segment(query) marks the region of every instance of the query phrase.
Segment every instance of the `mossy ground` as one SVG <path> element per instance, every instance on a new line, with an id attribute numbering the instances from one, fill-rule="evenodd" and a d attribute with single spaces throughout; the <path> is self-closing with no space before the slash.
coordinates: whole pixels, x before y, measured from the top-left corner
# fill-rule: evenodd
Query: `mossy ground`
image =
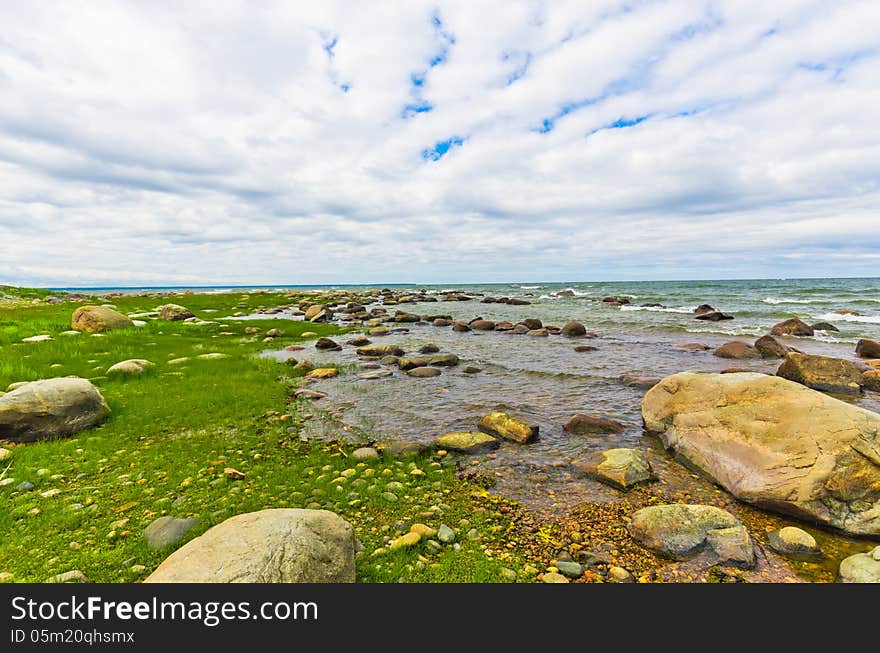
<path id="1" fill-rule="evenodd" d="M 158 516 L 197 517 L 200 524 L 187 535 L 187 541 L 234 514 L 275 507 L 320 507 L 334 510 L 352 523 L 365 551 L 358 556 L 357 579 L 366 582 L 499 582 L 504 567 L 514 570 L 521 581 L 530 579 L 519 537 L 513 537 L 517 510 L 456 476 L 456 462 L 430 454 L 399 460 L 381 458 L 359 462 L 350 457 L 356 443 L 300 440 L 297 404 L 289 395 L 302 372 L 255 355 L 260 351 L 302 341 L 301 333 L 338 334 L 338 327 L 272 319 L 253 321 L 222 320 L 234 312 L 295 303 L 298 297 L 268 293 L 199 294 L 166 298 L 143 296 L 115 297 L 109 300 L 125 313 L 146 312 L 167 301 L 185 305 L 201 319 L 221 322 L 213 326 L 149 320 L 145 326 L 114 331 L 99 336 L 63 334 L 78 303 L 45 304 L 46 291 L 24 291 L 22 302 L 5 298 L 0 309 L 0 390 L 12 383 L 73 374 L 94 380 L 113 411 L 101 426 L 64 439 L 11 447 L 13 456 L 0 464 L 0 475 L 16 481 L 0 488 L 0 572 L 16 582 L 40 582 L 56 574 L 77 569 L 93 582 L 135 582 L 143 579 L 171 552 L 149 550 L 142 536 L 143 529 Z M 373 557 L 372 553 L 416 521 L 437 528 L 443 522 L 459 531 L 460 550 L 447 545 L 436 551 L 426 543 Z M 155 363 L 144 376 L 110 379 L 104 374 L 111 364 L 131 358 L 145 358 Z M 268 345 L 261 342 L 266 330 L 280 327 L 286 334 Z M 244 480 L 230 481 L 222 473 L 227 466 L 245 473 Z M 21 339 L 43 333 L 55 338 L 49 342 L 23 343 Z M 203 361 L 195 356 L 215 352 L 228 357 Z M 387 500 L 388 483 L 395 483 L 397 500 Z M 22 480 L 36 485 L 32 491 L 15 490 Z M 478 541 L 464 536 L 472 527 L 481 535 Z M 245 335 L 245 327 L 259 327 L 259 335 Z M 184 356 L 191 359 L 181 365 L 167 362 Z"/>

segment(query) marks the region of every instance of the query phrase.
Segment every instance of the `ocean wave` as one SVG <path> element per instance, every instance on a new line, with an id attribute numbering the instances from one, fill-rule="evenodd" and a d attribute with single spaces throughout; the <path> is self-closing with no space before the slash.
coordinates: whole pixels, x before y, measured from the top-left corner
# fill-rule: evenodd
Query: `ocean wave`
<path id="1" fill-rule="evenodd" d="M 532 290 L 535 289 L 539 289 L 543 287 L 538 285 L 530 286 L 525 285 L 521 285 L 517 288 L 524 289 Z"/>
<path id="2" fill-rule="evenodd" d="M 684 314 L 693 314 L 693 312 L 696 307 L 689 307 L 671 308 L 665 307 L 643 306 L 622 305 L 620 308 L 621 311 L 631 312 L 632 311 L 641 311 L 660 312 Z"/>
<path id="3" fill-rule="evenodd" d="M 828 321 L 837 321 L 852 322 L 876 324 L 880 324 L 880 315 L 860 315 L 838 314 L 833 312 L 817 316 L 819 320 Z"/>
<path id="4" fill-rule="evenodd" d="M 817 303 L 815 300 L 809 299 L 779 298 L 767 297 L 762 300 L 765 303 L 774 305 L 781 304 L 808 304 Z"/>
<path id="5" fill-rule="evenodd" d="M 760 336 L 766 334 L 768 328 L 761 326 L 749 326 L 743 325 L 743 326 L 724 328 L 717 327 L 695 328 L 685 328 L 684 331 L 690 333 L 713 334 L 718 334 L 730 336 Z"/>

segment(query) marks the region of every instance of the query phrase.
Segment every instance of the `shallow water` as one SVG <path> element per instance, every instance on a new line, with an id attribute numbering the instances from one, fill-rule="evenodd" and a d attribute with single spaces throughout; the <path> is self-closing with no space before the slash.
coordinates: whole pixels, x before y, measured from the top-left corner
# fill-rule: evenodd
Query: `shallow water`
<path id="1" fill-rule="evenodd" d="M 685 370 L 719 371 L 732 367 L 773 373 L 779 360 L 732 360 L 713 357 L 711 350 L 695 353 L 675 348 L 676 343 L 698 342 L 715 347 L 737 337 L 749 341 L 768 332 L 771 325 L 794 314 L 815 320 L 832 309 L 824 306 L 807 315 L 798 303 L 793 314 L 778 303 L 761 301 L 762 311 L 737 312 L 702 290 L 691 290 L 693 306 L 706 301 L 737 316 L 731 322 L 705 323 L 694 320 L 691 312 L 646 310 L 606 306 L 586 296 L 541 300 L 530 306 L 463 302 L 409 303 L 387 308 L 420 314 L 448 314 L 466 321 L 478 316 L 497 321 L 535 317 L 558 326 L 574 318 L 599 335 L 595 338 L 536 337 L 499 332 L 455 333 L 448 327 L 414 324 L 399 325 L 409 331 L 370 339 L 376 344 L 396 344 L 412 355 L 428 342 L 461 358 L 461 364 L 433 378 L 412 378 L 394 367 L 392 376 L 376 380 L 358 380 L 357 375 L 367 363 L 349 345 L 337 352 L 319 351 L 310 346 L 301 352 L 268 351 L 264 354 L 284 361 L 288 357 L 351 367 L 351 373 L 319 383 L 328 397 L 307 408 L 317 414 L 305 425 L 305 437 L 334 437 L 347 434 L 362 438 L 431 440 L 453 430 L 474 430 L 481 416 L 496 409 L 511 412 L 540 425 L 540 438 L 527 446 L 504 442 L 494 454 L 463 459 L 464 464 L 496 479 L 493 492 L 515 499 L 530 509 L 558 514 L 583 502 L 612 502 L 620 496 L 615 490 L 581 476 L 569 466 L 569 460 L 584 453 L 616 447 L 632 447 L 644 450 L 661 480 L 658 486 L 671 496 L 718 501 L 719 488 L 675 462 L 655 438 L 643 434 L 640 405 L 645 390 L 625 385 L 619 378 L 625 373 L 657 378 Z M 878 337 L 874 323 L 836 321 L 842 332 L 807 338 L 779 339 L 807 353 L 855 359 L 853 343 L 860 337 Z M 846 555 L 866 549 L 865 542 L 813 529 L 830 555 L 825 565 L 799 564 L 799 574 L 828 581 L 837 562 Z M 598 413 L 624 423 L 623 433 L 579 436 L 564 432 L 561 425 L 576 412 Z M 796 523 L 783 517 L 770 516 L 731 500 L 727 507 L 745 521 L 757 525 Z M 880 413 L 880 394 L 870 393 L 852 403 Z M 596 346 L 596 352 L 574 352 L 575 345 Z M 469 364 L 482 368 L 478 374 L 466 374 L 461 370 Z M 842 305 L 837 297 L 833 306 L 849 307 L 858 299 Z M 540 289 L 520 289 L 520 297 Z M 646 301 L 663 299 L 649 294 Z M 340 344 L 353 336 L 340 336 Z"/>

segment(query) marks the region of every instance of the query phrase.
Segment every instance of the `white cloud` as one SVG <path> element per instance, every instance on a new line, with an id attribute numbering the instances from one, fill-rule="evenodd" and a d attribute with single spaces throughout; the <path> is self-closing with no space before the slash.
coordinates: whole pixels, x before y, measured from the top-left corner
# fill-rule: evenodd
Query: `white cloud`
<path id="1" fill-rule="evenodd" d="M 0 282 L 60 285 L 185 283 L 450 282 L 551 279 L 876 275 L 880 132 L 873 123 L 880 96 L 876 72 L 880 55 L 880 5 L 872 1 L 712 1 L 500 2 L 321 3 L 243 3 L 98 3 L 75 8 L 67 3 L 5 3 L 0 13 Z M 434 162 L 421 154 L 452 138 L 462 139 Z"/>

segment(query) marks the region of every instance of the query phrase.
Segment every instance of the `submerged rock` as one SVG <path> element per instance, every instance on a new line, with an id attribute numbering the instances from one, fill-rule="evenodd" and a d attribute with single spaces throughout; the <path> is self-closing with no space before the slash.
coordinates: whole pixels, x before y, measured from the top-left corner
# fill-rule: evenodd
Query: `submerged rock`
<path id="1" fill-rule="evenodd" d="M 285 509 L 268 509 L 231 517 L 172 553 L 144 582 L 151 583 L 294 583 L 355 582 L 355 538 L 351 525 L 336 514 L 325 510 Z"/>
<path id="2" fill-rule="evenodd" d="M 571 417 L 563 426 L 564 431 L 577 434 L 602 433 L 617 433 L 623 431 L 625 427 L 622 423 L 616 421 L 596 414 L 586 414 L 578 413 Z"/>
<path id="3" fill-rule="evenodd" d="M 432 378 L 441 375 L 441 370 L 435 367 L 416 367 L 406 371 L 406 375 L 417 378 Z"/>
<path id="4" fill-rule="evenodd" d="M 719 311 L 715 311 L 711 312 L 708 312 L 695 315 L 695 319 L 699 320 L 716 322 L 730 320 L 734 319 L 734 317 Z"/>
<path id="5" fill-rule="evenodd" d="M 15 442 L 28 442 L 65 437 L 98 424 L 110 413 L 109 407 L 98 389 L 88 380 L 75 377 L 65 377 L 30 382 L 0 397 L 0 438 Z"/>
<path id="6" fill-rule="evenodd" d="M 490 435 L 480 432 L 454 432 L 440 436 L 434 440 L 435 447 L 469 454 L 478 453 L 498 448 L 500 445 L 500 441 Z"/>
<path id="7" fill-rule="evenodd" d="M 82 306 L 73 313 L 71 324 L 72 330 L 87 333 L 100 333 L 114 329 L 133 327 L 135 323 L 127 316 L 112 309 L 100 306 Z"/>
<path id="8" fill-rule="evenodd" d="M 815 390 L 839 394 L 860 394 L 863 381 L 862 374 L 853 362 L 843 359 L 789 352 L 777 371 L 777 376 L 799 383 Z"/>
<path id="9" fill-rule="evenodd" d="M 460 359 L 456 354 L 437 354 L 405 358 L 398 359 L 398 366 L 403 370 L 407 370 L 419 367 L 430 366 L 443 366 L 447 367 L 459 365 Z"/>
<path id="10" fill-rule="evenodd" d="M 478 424 L 478 429 L 487 434 L 524 444 L 532 441 L 538 436 L 539 427 L 502 412 L 492 412 L 483 417 Z"/>
<path id="11" fill-rule="evenodd" d="M 404 355 L 404 350 L 396 345 L 368 345 L 357 348 L 356 353 L 360 356 L 372 356 L 381 357 L 390 355 L 399 357 Z"/>
<path id="12" fill-rule="evenodd" d="M 419 441 L 413 440 L 394 440 L 381 443 L 378 446 L 381 451 L 395 458 L 417 455 L 422 453 L 428 449 L 427 445 Z"/>
<path id="13" fill-rule="evenodd" d="M 814 331 L 832 331 L 836 332 L 840 330 L 835 326 L 827 322 L 819 322 L 810 326 Z"/>
<path id="14" fill-rule="evenodd" d="M 657 479 L 650 464 L 641 452 L 633 449 L 617 448 L 586 455 L 575 460 L 572 464 L 577 470 L 586 475 L 621 490 L 627 490 L 635 485 Z"/>
<path id="15" fill-rule="evenodd" d="M 721 375 L 686 371 L 666 378 L 646 394 L 641 407 L 646 430 L 658 434 L 665 445 L 742 501 L 859 535 L 880 536 L 880 416 L 782 378 L 751 373 Z"/>
<path id="16" fill-rule="evenodd" d="M 796 559 L 817 557 L 821 555 L 821 551 L 814 537 L 800 528 L 790 526 L 767 532 L 768 544 L 772 550 L 782 555 Z"/>

